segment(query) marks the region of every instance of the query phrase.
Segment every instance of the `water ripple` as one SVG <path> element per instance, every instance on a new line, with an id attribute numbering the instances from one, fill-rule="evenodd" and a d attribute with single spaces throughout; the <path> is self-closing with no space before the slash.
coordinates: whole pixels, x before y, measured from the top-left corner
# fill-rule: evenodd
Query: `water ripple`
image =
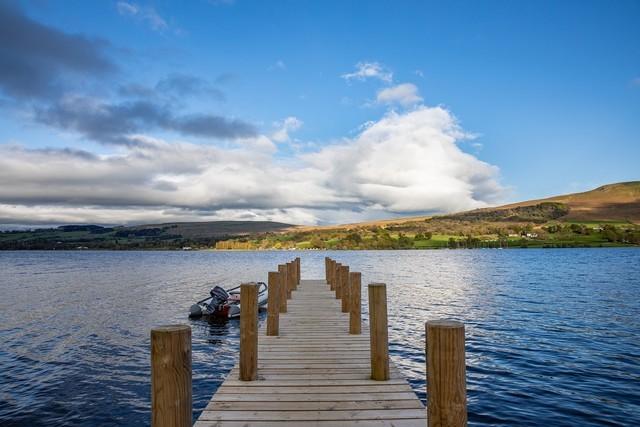
<path id="1" fill-rule="evenodd" d="M 423 402 L 426 398 L 424 321 L 444 317 L 465 321 L 470 425 L 568 426 L 633 425 L 640 421 L 640 256 L 640 251 L 621 249 L 527 250 L 333 252 L 328 255 L 363 273 L 363 284 L 374 281 L 388 283 L 390 354 Z M 191 324 L 193 341 L 194 417 L 201 411 L 234 364 L 239 340 L 238 321 L 190 321 L 184 316 L 190 304 L 215 284 L 230 285 L 244 281 L 265 280 L 267 271 L 297 255 L 302 257 L 304 277 L 323 277 L 323 252 L 0 252 L 0 425 L 25 425 L 112 426 L 149 425 L 149 329 L 154 325 L 178 322 Z M 367 300 L 363 298 L 363 318 L 367 320 Z"/>

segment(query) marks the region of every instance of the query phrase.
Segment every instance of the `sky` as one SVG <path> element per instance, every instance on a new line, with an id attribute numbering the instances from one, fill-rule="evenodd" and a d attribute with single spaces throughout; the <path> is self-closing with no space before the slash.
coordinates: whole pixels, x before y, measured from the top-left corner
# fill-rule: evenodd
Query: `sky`
<path id="1" fill-rule="evenodd" d="M 78 223 L 119 224 L 221 220 L 270 220 L 301 224 L 325 224 L 458 211 L 590 189 L 607 183 L 640 180 L 640 1 L 521 1 L 415 2 L 194 0 L 190 1 L 6 1 L 0 2 L 0 228 Z"/>

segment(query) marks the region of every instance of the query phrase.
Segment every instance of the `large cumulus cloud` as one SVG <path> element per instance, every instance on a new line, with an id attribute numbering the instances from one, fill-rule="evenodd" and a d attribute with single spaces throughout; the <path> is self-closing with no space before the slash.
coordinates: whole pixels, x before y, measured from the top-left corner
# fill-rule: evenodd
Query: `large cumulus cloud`
<path id="1" fill-rule="evenodd" d="M 498 179 L 498 169 L 461 150 L 458 144 L 467 137 L 452 114 L 444 108 L 422 106 L 404 113 L 389 112 L 377 122 L 370 124 L 355 137 L 291 158 L 280 158 L 272 141 L 265 136 L 239 138 L 231 149 L 181 142 L 167 142 L 139 135 L 119 154 L 98 156 L 84 151 L 49 149 L 29 149 L 16 145 L 3 145 L 0 158 L 0 223 L 94 222 L 119 223 L 207 219 L 269 219 L 297 223 L 317 223 L 364 219 L 382 215 L 445 212 L 481 207 L 498 200 L 503 191 Z"/>

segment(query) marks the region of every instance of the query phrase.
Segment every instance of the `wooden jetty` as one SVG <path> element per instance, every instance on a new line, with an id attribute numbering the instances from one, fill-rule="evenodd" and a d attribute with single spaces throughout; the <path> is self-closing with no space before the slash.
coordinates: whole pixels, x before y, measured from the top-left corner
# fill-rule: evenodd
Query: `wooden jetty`
<path id="1" fill-rule="evenodd" d="M 316 426 L 320 427 L 379 426 L 411 427 L 416 426 L 466 426 L 466 401 L 464 351 L 464 328 L 461 323 L 448 321 L 427 322 L 426 332 L 431 344 L 427 352 L 429 418 L 425 408 L 398 369 L 388 359 L 386 288 L 384 284 L 368 284 L 370 325 L 361 323 L 361 274 L 328 258 L 325 262 L 326 279 L 300 280 L 300 258 L 269 274 L 269 299 L 267 321 L 258 329 L 257 289 L 255 284 L 243 284 L 241 289 L 240 359 L 196 421 L 195 427 L 235 427 Z M 153 329 L 152 334 L 152 426 L 191 426 L 191 395 L 190 328 L 176 326 Z M 165 329 L 171 330 L 176 340 L 169 344 Z M 157 350 L 161 342 L 165 350 Z"/>

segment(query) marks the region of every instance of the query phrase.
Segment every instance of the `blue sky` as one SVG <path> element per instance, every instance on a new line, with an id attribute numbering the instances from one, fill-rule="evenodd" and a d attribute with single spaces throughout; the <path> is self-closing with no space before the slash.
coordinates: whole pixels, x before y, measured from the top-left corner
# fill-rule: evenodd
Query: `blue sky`
<path id="1" fill-rule="evenodd" d="M 38 87 L 28 87 L 9 71 L 0 72 L 0 146 L 4 151 L 4 194 L 0 192 L 0 223 L 126 222 L 151 220 L 249 218 L 321 223 L 457 210 L 588 189 L 607 183 L 637 179 L 640 147 L 640 2 L 629 1 L 500 2 L 411 2 L 195 1 L 188 2 L 84 1 L 6 3 L 1 14 L 22 25 L 2 40 L 0 64 L 23 64 L 44 82 Z M 108 122 L 83 113 L 106 108 L 117 127 L 122 117 L 135 115 L 128 127 L 107 130 Z M 28 36 L 41 28 L 51 32 L 51 43 L 30 43 Z M 153 118 L 132 108 L 138 100 L 153 104 Z M 37 179 L 23 171 L 36 164 L 42 166 Z M 128 188 L 141 197 L 117 197 Z M 139 165 L 135 159 L 154 158 L 153 164 Z M 165 193 L 149 196 L 147 190 L 159 188 Z M 87 175 L 87 171 L 103 169 L 102 176 Z M 118 162 L 128 164 L 122 169 L 108 169 Z M 85 49 L 87 54 L 79 59 L 72 55 Z M 208 184 L 211 191 L 221 197 L 205 195 Z M 113 178 L 132 175 L 131 181 Z"/>

